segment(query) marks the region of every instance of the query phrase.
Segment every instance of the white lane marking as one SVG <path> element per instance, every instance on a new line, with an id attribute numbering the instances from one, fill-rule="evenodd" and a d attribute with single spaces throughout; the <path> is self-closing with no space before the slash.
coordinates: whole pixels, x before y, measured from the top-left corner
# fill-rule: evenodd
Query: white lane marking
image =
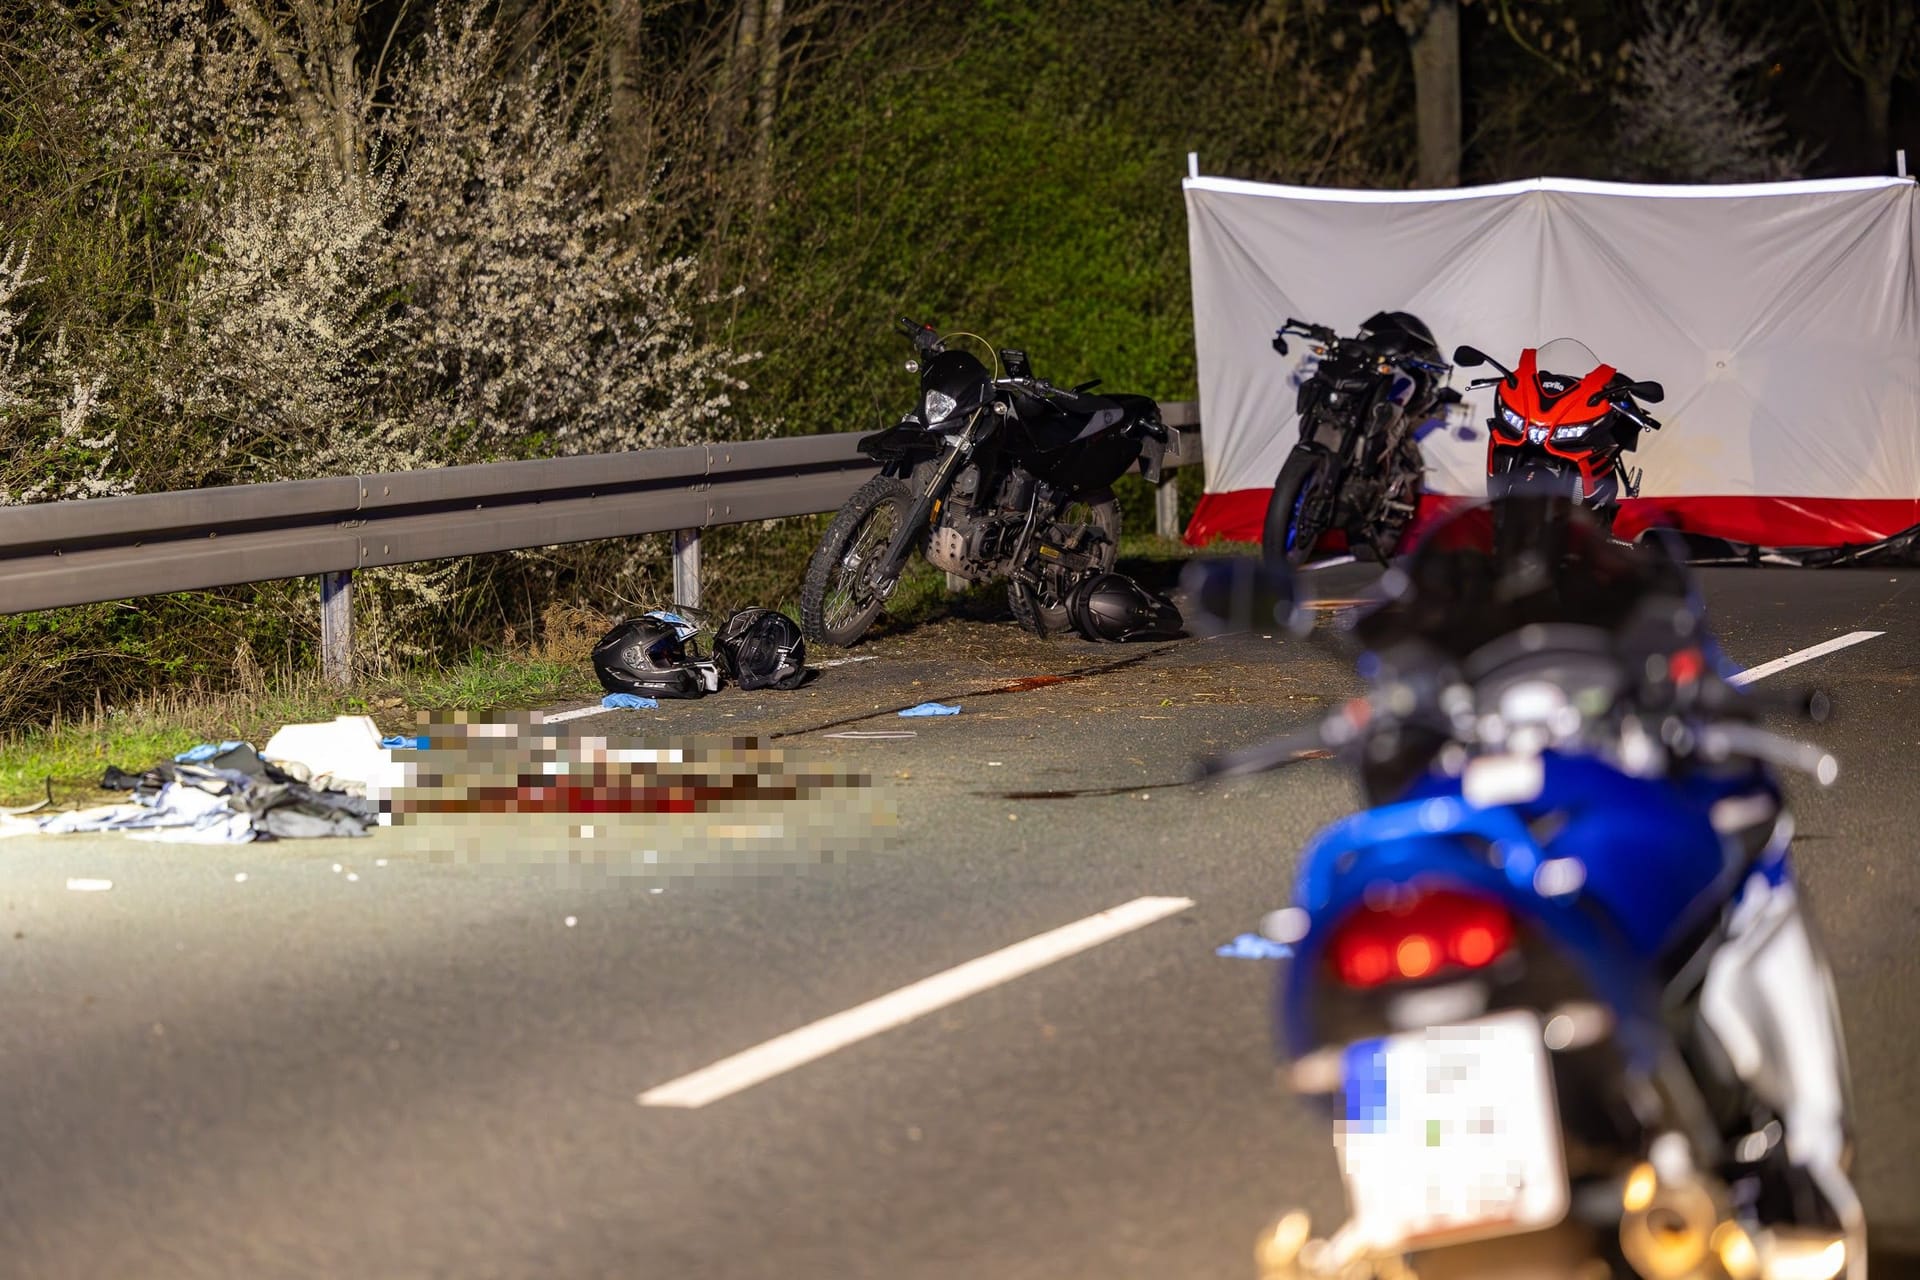
<path id="1" fill-rule="evenodd" d="M 835 659 L 817 663 L 811 665 L 824 669 L 853 663 L 876 660 L 880 655 L 863 655 L 852 657 Z"/>
<path id="2" fill-rule="evenodd" d="M 1356 562 L 1357 556 L 1347 554 L 1311 563 L 1303 567 L 1303 571 L 1316 571 Z"/>
<path id="3" fill-rule="evenodd" d="M 549 715 L 544 715 L 540 718 L 542 723 L 556 723 L 605 713 L 617 709 L 598 705 L 593 705 L 573 710 Z"/>
<path id="4" fill-rule="evenodd" d="M 778 1037 L 638 1095 L 639 1105 L 699 1108 L 877 1034 L 1194 906 L 1188 898 L 1144 897 L 1012 945 Z"/>
<path id="5" fill-rule="evenodd" d="M 1855 631 L 1811 647 L 1796 651 L 1729 677 L 1729 684 L 1745 685 L 1800 664 L 1884 634 L 1879 631 Z"/>

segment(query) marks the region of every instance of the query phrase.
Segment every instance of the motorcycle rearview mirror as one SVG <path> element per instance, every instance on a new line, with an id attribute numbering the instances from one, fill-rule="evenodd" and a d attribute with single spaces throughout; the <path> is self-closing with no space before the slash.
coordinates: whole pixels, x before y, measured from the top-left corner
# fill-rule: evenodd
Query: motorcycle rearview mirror
<path id="1" fill-rule="evenodd" d="M 1825 724 L 1834 717 L 1835 705 L 1829 690 L 1808 686 L 1775 691 L 1772 698 L 1763 704 L 1816 724 Z"/>
<path id="2" fill-rule="evenodd" d="M 1476 348 L 1466 345 L 1461 345 L 1455 348 L 1452 361 L 1457 365 L 1463 367 L 1477 367 L 1489 362 L 1487 357 Z"/>
<path id="3" fill-rule="evenodd" d="M 1281 355 L 1285 355 L 1289 353 L 1289 346 L 1285 338 L 1282 334 L 1276 333 L 1271 344 L 1274 350 Z"/>
<path id="4" fill-rule="evenodd" d="M 1664 388 L 1658 381 L 1644 381 L 1630 384 L 1627 391 L 1638 400 L 1649 404 L 1660 403 L 1664 398 Z"/>
<path id="5" fill-rule="evenodd" d="M 1191 560 L 1181 573 L 1181 587 L 1190 602 L 1189 621 L 1197 635 L 1218 635 L 1251 630 L 1283 629 L 1298 635 L 1311 628 L 1311 615 L 1304 607 L 1298 582 L 1285 567 L 1249 556 Z"/>

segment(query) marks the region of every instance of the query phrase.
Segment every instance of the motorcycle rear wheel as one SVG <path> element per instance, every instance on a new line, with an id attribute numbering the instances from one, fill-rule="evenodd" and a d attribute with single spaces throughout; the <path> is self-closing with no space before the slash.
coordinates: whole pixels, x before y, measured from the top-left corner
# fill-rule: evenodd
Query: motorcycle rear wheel
<path id="1" fill-rule="evenodd" d="M 1333 495 L 1319 492 L 1333 463 L 1330 455 L 1320 449 L 1294 448 L 1276 479 L 1263 528 L 1262 553 L 1269 565 L 1283 563 L 1294 568 L 1305 564 L 1331 523 Z"/>
<path id="2" fill-rule="evenodd" d="M 1117 502 L 1109 492 L 1090 495 L 1068 506 L 1057 523 L 1093 527 L 1104 538 L 1096 559 L 1098 572 L 1110 572 L 1116 559 L 1120 530 L 1120 515 Z M 1067 629 L 1072 624 L 1064 599 L 1052 599 L 1017 580 L 1009 584 L 1008 601 L 1016 621 L 1023 630 L 1042 637 Z"/>
<path id="3" fill-rule="evenodd" d="M 876 591 L 865 581 L 870 558 L 884 552 L 911 504 L 911 491 L 904 481 L 888 476 L 875 476 L 862 485 L 841 507 L 808 564 L 801 594 L 802 631 L 807 641 L 845 647 L 858 643 L 884 608 L 891 591 Z"/>

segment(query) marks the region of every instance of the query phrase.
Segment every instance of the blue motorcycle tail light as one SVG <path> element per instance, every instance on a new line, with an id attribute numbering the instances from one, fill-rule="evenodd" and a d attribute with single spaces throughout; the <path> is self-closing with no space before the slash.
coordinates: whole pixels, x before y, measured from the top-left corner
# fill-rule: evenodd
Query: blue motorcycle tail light
<path id="1" fill-rule="evenodd" d="M 1509 951 L 1515 935 L 1512 917 L 1497 901 L 1452 890 L 1430 890 L 1397 897 L 1387 904 L 1360 907 L 1340 923 L 1329 945 L 1330 960 L 1341 981 L 1350 987 L 1369 988 L 1397 981 L 1418 981 L 1451 969 L 1482 969 Z"/>

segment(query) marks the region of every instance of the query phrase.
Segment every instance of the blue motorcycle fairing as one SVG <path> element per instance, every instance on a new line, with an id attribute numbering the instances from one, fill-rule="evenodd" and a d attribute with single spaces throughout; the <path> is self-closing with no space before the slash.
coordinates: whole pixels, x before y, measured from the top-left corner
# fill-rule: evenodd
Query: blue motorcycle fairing
<path id="1" fill-rule="evenodd" d="M 1460 780 L 1430 774 L 1402 801 L 1353 815 L 1325 829 L 1307 846 L 1296 890 L 1296 903 L 1309 913 L 1310 927 L 1279 974 L 1276 1027 L 1295 1058 L 1318 1047 L 1313 1032 L 1313 994 L 1323 981 L 1327 943 L 1334 928 L 1376 884 L 1443 883 L 1498 899 L 1535 936 L 1555 945 L 1616 1015 L 1620 1044 L 1634 1063 L 1651 1068 L 1665 1041 L 1659 1020 L 1658 960 L 1667 949 L 1737 895 L 1751 864 L 1712 828 L 1708 810 L 1721 797 L 1774 791 L 1773 784 L 1758 771 L 1730 778 L 1639 779 L 1592 758 L 1552 752 L 1543 755 L 1544 777 L 1539 797 L 1524 805 L 1477 809 L 1460 798 Z M 1535 870 L 1548 858 L 1578 858 L 1585 880 L 1572 894 L 1549 898 L 1535 889 Z M 1565 819 L 1543 848 L 1528 828 L 1529 820 L 1552 813 Z"/>

